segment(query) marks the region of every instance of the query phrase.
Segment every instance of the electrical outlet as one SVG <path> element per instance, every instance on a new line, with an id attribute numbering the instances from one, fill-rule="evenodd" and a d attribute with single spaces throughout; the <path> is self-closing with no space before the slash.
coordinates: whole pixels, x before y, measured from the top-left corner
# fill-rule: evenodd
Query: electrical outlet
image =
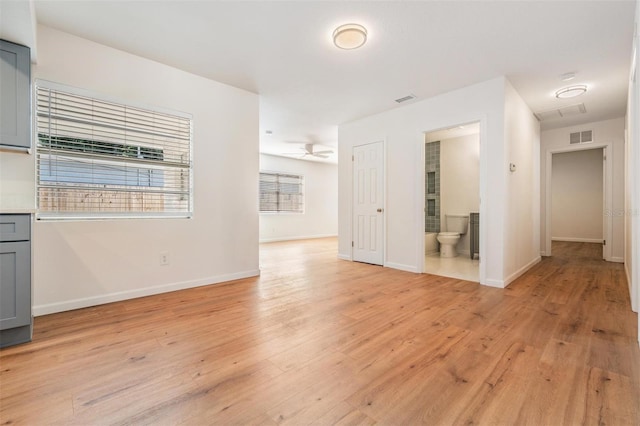
<path id="1" fill-rule="evenodd" d="M 167 251 L 161 251 L 159 257 L 159 262 L 161 266 L 164 266 L 169 265 L 169 252 Z"/>

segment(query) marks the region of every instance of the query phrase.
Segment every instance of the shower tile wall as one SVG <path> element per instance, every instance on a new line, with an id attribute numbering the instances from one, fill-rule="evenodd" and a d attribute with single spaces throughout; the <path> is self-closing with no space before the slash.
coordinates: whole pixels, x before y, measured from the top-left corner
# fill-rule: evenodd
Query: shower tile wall
<path id="1" fill-rule="evenodd" d="M 425 228 L 425 232 L 440 232 L 440 141 L 430 142 L 425 144 L 425 197 L 426 201 Z"/>

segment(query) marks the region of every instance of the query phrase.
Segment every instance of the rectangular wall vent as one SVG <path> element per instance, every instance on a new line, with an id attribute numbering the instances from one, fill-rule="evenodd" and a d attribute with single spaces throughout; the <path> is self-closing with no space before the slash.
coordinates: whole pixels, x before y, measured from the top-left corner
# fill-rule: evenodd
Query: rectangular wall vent
<path id="1" fill-rule="evenodd" d="M 570 134 L 570 144 L 574 144 L 585 143 L 593 142 L 593 134 L 591 130 L 586 130 L 588 131 L 575 132 Z"/>
<path id="2" fill-rule="evenodd" d="M 581 140 L 580 133 L 581 132 L 575 132 L 570 134 L 570 144 L 579 144 Z"/>
<path id="3" fill-rule="evenodd" d="M 590 130 L 586 131 L 582 131 L 581 134 L 581 143 L 592 142 L 593 140 L 592 135 L 592 131 Z"/>
<path id="4" fill-rule="evenodd" d="M 395 98 L 395 102 L 400 103 L 408 101 L 415 98 L 416 96 L 412 94 L 406 96 L 396 99 Z"/>

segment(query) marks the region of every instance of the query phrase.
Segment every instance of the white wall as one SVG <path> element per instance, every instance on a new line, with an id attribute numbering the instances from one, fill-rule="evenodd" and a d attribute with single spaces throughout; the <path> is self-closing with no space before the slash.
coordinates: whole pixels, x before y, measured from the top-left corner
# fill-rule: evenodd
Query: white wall
<path id="1" fill-rule="evenodd" d="M 258 274 L 258 95 L 228 86 L 46 27 L 40 26 L 38 36 L 38 64 L 33 71 L 34 77 L 82 88 L 137 104 L 150 105 L 191 113 L 193 117 L 194 185 L 194 215 L 192 219 L 178 219 L 36 222 L 33 231 L 33 259 L 34 313 L 38 315 L 182 288 L 229 280 Z M 2 207 L 10 207 L 17 203 L 33 206 L 34 165 L 33 156 L 2 154 Z M 159 266 L 159 251 L 169 251 L 170 266 Z"/>
<path id="2" fill-rule="evenodd" d="M 304 214 L 274 214 L 266 213 L 260 214 L 259 226 L 259 233 L 261 242 L 337 236 L 338 194 L 338 168 L 336 164 L 322 163 L 261 154 L 260 159 L 260 170 L 265 171 L 291 173 L 304 176 Z"/>
<path id="3" fill-rule="evenodd" d="M 480 205 L 480 190 L 479 181 L 480 177 L 479 164 L 480 147 L 478 134 L 440 140 L 440 183 L 441 205 L 441 230 L 446 230 L 445 219 L 445 214 L 463 214 L 467 215 L 471 212 L 478 212 Z M 470 249 L 469 231 L 462 235 L 456 247 L 458 253 L 469 253 Z"/>
<path id="4" fill-rule="evenodd" d="M 556 150 L 573 149 L 583 149 L 589 146 L 582 144 L 574 146 L 569 144 L 569 134 L 576 131 L 593 130 L 594 145 L 607 143 L 611 144 L 612 152 L 607 154 L 611 156 L 612 187 L 606 187 L 604 191 L 609 191 L 612 198 L 612 208 L 611 212 L 605 211 L 605 214 L 611 215 L 611 233 L 610 238 L 607 242 L 611 249 L 611 261 L 623 262 L 624 258 L 624 159 L 625 152 L 624 141 L 625 118 L 621 117 L 613 119 L 545 131 L 541 132 L 541 162 L 540 166 L 541 174 L 541 244 L 540 249 L 542 253 L 546 254 L 545 240 L 546 230 L 546 200 L 545 175 L 547 156 L 548 152 Z"/>
<path id="5" fill-rule="evenodd" d="M 503 287 L 538 259 L 537 221 L 539 213 L 537 201 L 539 147 L 537 143 L 538 126 L 531 112 L 504 77 L 494 79 L 339 126 L 339 257 L 351 260 L 352 222 L 351 210 L 352 152 L 353 146 L 384 140 L 386 153 L 386 196 L 385 205 L 386 241 L 385 266 L 416 272 L 422 271 L 424 215 L 424 132 L 451 127 L 459 124 L 480 121 L 481 157 L 480 165 L 481 219 L 480 249 L 481 253 L 480 277 L 482 284 Z M 507 185 L 509 158 L 516 158 L 522 167 L 515 183 Z M 505 106 L 514 110 L 505 117 Z M 523 205 L 510 206 L 519 200 Z"/>
<path id="6" fill-rule="evenodd" d="M 640 85 L 638 81 L 638 75 L 640 63 L 640 34 L 636 33 L 633 43 L 633 49 L 632 66 L 630 74 L 628 105 L 626 120 L 627 140 L 626 147 L 625 168 L 626 178 L 625 193 L 626 197 L 625 212 L 625 267 L 631 298 L 632 309 L 637 313 L 640 308 Z M 635 22 L 637 28 L 640 23 L 640 1 L 636 1 L 636 15 Z M 640 345 L 640 315 L 638 315 L 638 341 Z"/>
<path id="7" fill-rule="evenodd" d="M 563 153 L 552 154 L 552 162 L 551 197 L 552 205 L 551 235 L 553 240 L 563 241 L 602 242 L 603 236 L 603 148 Z"/>
<path id="8" fill-rule="evenodd" d="M 538 232 L 540 220 L 539 211 L 540 189 L 539 185 L 540 139 L 540 127 L 532 112 L 507 79 L 505 83 L 505 99 L 504 103 L 505 119 L 505 163 L 500 170 L 506 182 L 506 189 L 501 201 L 506 209 L 504 227 L 504 282 L 510 283 L 536 263 L 540 261 Z M 516 170 L 512 172 L 509 167 L 510 163 L 516 165 Z"/>

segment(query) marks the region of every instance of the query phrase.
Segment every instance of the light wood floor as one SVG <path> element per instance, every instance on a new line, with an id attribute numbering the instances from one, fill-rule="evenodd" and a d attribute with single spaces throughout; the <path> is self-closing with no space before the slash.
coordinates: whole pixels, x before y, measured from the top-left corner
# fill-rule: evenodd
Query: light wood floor
<path id="1" fill-rule="evenodd" d="M 553 244 L 554 257 L 545 259 L 504 291 L 450 278 L 414 274 L 336 259 L 335 238 L 287 243 L 274 243 L 261 246 L 261 277 L 36 318 L 33 343 L 0 350 L 0 424 L 244 424 L 383 424 L 396 425 L 501 424 L 536 425 L 589 424 L 640 425 L 640 353 L 636 340 L 637 318 L 631 311 L 623 266 L 598 260 L 600 245 L 568 243 Z"/>

